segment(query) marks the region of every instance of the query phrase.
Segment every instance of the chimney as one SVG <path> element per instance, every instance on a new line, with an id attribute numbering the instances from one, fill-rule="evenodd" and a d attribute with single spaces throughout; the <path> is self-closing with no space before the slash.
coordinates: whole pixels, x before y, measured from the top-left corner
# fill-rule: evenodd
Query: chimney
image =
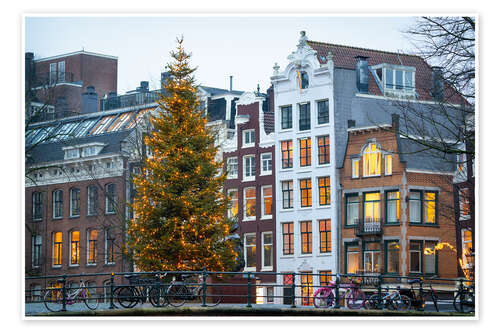
<path id="1" fill-rule="evenodd" d="M 395 114 L 391 114 L 392 126 L 394 132 L 398 133 L 399 131 L 400 116 L 401 115 L 393 113 Z"/>
<path id="2" fill-rule="evenodd" d="M 141 81 L 140 83 L 140 87 L 138 87 L 137 91 L 145 92 L 149 91 L 149 82 L 147 81 Z"/>
<path id="3" fill-rule="evenodd" d="M 34 58 L 34 53 L 30 52 L 26 52 L 25 55 L 25 79 L 27 87 L 27 88 L 31 88 L 34 80 L 35 69 Z"/>
<path id="4" fill-rule="evenodd" d="M 347 122 L 347 127 L 350 128 L 356 127 L 355 126 L 355 120 L 349 119 Z"/>
<path id="5" fill-rule="evenodd" d="M 432 67 L 432 95 L 435 101 L 442 101 L 443 99 L 443 80 L 442 67 L 441 67 L 436 66 Z"/>
<path id="6" fill-rule="evenodd" d="M 357 88 L 360 93 L 368 93 L 368 57 L 362 56 L 356 56 L 355 58 L 357 59 L 356 68 Z"/>
<path id="7" fill-rule="evenodd" d="M 95 87 L 93 86 L 87 86 L 86 90 L 83 94 L 82 92 L 81 103 L 81 113 L 84 114 L 92 113 L 97 112 L 98 102 L 97 94 L 95 91 Z"/>
<path id="8" fill-rule="evenodd" d="M 233 77 L 231 74 L 230 79 L 230 87 L 229 91 L 230 91 L 234 90 L 232 89 L 233 85 Z"/>

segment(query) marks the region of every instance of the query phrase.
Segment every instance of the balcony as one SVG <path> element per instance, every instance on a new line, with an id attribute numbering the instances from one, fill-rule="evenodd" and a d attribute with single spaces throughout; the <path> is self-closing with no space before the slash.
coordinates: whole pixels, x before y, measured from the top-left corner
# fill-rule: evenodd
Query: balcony
<path id="1" fill-rule="evenodd" d="M 49 86 L 62 83 L 70 83 L 74 82 L 74 74 L 71 72 L 44 72 L 40 73 L 36 73 L 32 87 L 37 87 L 49 85 Z"/>
<path id="2" fill-rule="evenodd" d="M 360 219 L 356 219 L 356 236 L 375 235 L 382 235 L 383 231 L 382 226 L 382 219 L 380 218 L 365 218 L 364 220 Z"/>
<path id="3" fill-rule="evenodd" d="M 112 96 L 100 100 L 100 111 L 105 111 L 122 108 L 134 106 L 139 106 L 154 103 L 159 97 L 160 90 L 153 91 L 146 91 L 124 94 L 126 95 Z"/>

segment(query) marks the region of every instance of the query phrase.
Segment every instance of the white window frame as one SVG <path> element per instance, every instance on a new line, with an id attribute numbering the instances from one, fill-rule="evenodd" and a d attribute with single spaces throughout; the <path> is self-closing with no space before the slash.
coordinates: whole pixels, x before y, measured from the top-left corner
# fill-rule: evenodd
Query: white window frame
<path id="1" fill-rule="evenodd" d="M 393 155 L 391 154 L 386 154 L 384 159 L 385 161 L 384 169 L 385 173 L 385 175 L 392 175 L 393 159 Z"/>
<path id="2" fill-rule="evenodd" d="M 62 265 L 62 257 L 63 251 L 62 253 L 63 241 L 63 233 L 59 231 L 54 231 L 52 234 L 52 243 L 51 245 L 52 251 L 51 266 L 54 267 L 61 267 Z M 54 264 L 55 246 L 55 235 L 58 233 L 62 234 L 61 235 L 61 240 L 60 247 L 61 245 L 60 254 L 60 264 Z"/>
<path id="3" fill-rule="evenodd" d="M 81 239 L 79 230 L 71 230 L 69 233 L 69 258 L 68 265 L 71 267 L 77 267 L 80 265 L 80 261 L 81 257 L 80 254 L 81 243 L 80 239 Z M 78 262 L 75 264 L 72 263 L 72 257 L 73 251 L 72 253 L 73 247 L 72 249 L 73 241 L 73 232 L 78 232 L 78 246 L 77 250 L 78 254 Z"/>
<path id="4" fill-rule="evenodd" d="M 227 158 L 227 179 L 234 179 L 238 178 L 238 157 L 231 157 Z"/>
<path id="5" fill-rule="evenodd" d="M 261 242 L 261 263 L 262 263 L 261 267 L 261 271 L 272 271 L 273 269 L 274 264 L 273 260 L 274 246 L 272 239 L 272 232 L 262 232 L 261 237 L 262 237 Z M 269 245 L 271 246 L 270 250 L 271 254 L 271 264 L 270 266 L 266 266 L 264 265 L 265 261 L 265 245 Z M 265 243 L 265 235 L 271 235 L 271 243 Z"/>
<path id="6" fill-rule="evenodd" d="M 62 82 L 66 82 L 65 77 L 65 61 L 61 61 L 57 63 L 57 81 L 58 83 Z"/>
<path id="7" fill-rule="evenodd" d="M 57 64 L 56 62 L 54 63 L 50 63 L 49 66 L 49 85 L 52 85 L 57 83 L 57 78 L 58 80 L 57 73 Z"/>
<path id="8" fill-rule="evenodd" d="M 250 181 L 255 180 L 256 169 L 255 166 L 255 155 L 247 155 L 243 156 L 243 181 Z M 253 157 L 253 163 L 249 166 L 250 170 L 250 175 L 247 175 L 247 166 L 249 162 Z M 253 170 L 253 175 L 252 173 Z"/>
<path id="9" fill-rule="evenodd" d="M 78 148 L 72 148 L 70 149 L 66 149 L 65 151 L 64 158 L 67 159 L 73 159 L 78 158 L 80 157 L 80 153 Z"/>
<path id="10" fill-rule="evenodd" d="M 363 177 L 376 177 L 381 175 L 381 170 L 377 170 L 377 165 L 375 166 L 375 170 L 378 171 L 373 174 L 370 174 L 371 165 L 371 161 L 370 156 L 373 154 L 378 154 L 379 158 L 380 159 L 382 158 L 381 146 L 374 142 L 369 142 L 364 148 L 362 152 L 363 164 L 362 169 L 363 167 Z M 368 151 L 373 143 L 374 146 L 375 144 L 375 151 Z M 368 158 L 367 169 L 365 169 L 365 159 Z M 381 164 L 381 160 L 377 162 Z"/>
<path id="11" fill-rule="evenodd" d="M 360 178 L 359 166 L 360 164 L 360 158 L 356 158 L 351 160 L 352 172 L 352 177 L 353 179 Z M 357 163 L 357 167 L 356 165 Z"/>
<path id="12" fill-rule="evenodd" d="M 255 197 L 252 199 L 255 199 L 255 205 L 256 207 L 255 211 L 257 212 L 256 200 L 257 196 L 256 187 L 254 186 L 250 186 L 252 187 L 245 187 L 243 190 L 243 204 L 244 202 L 243 212 L 244 220 L 248 221 L 251 220 L 255 220 L 256 218 L 256 216 L 247 216 L 247 201 L 248 199 L 246 194 L 246 190 L 249 189 L 253 188 L 255 192 Z"/>
<path id="13" fill-rule="evenodd" d="M 272 153 L 270 152 L 268 153 L 262 153 L 260 157 L 261 167 L 261 175 L 268 175 L 272 174 Z"/>
<path id="14" fill-rule="evenodd" d="M 255 247 L 255 251 L 256 255 L 257 256 L 257 242 L 256 233 L 247 233 L 245 234 L 244 235 L 244 252 L 245 266 L 244 271 L 256 271 L 256 267 L 248 267 L 247 264 L 248 263 L 247 256 L 247 248 L 251 247 Z M 255 245 L 247 245 L 247 237 L 249 236 L 254 236 L 255 238 Z M 257 257 L 256 258 L 256 266 L 257 264 Z"/>
<path id="15" fill-rule="evenodd" d="M 261 186 L 261 219 L 271 219 L 273 215 L 272 214 L 273 196 L 272 189 L 272 185 L 267 185 L 265 186 Z M 269 189 L 270 188 L 271 190 L 271 214 L 265 214 L 265 195 L 264 193 L 265 189 Z"/>
<path id="16" fill-rule="evenodd" d="M 237 187 L 236 189 L 232 188 L 234 189 L 229 189 L 227 190 L 227 194 L 230 198 L 231 196 L 230 203 L 230 207 L 228 207 L 227 214 L 228 218 L 236 217 L 237 219 L 237 215 L 233 216 L 232 213 L 233 204 L 235 201 L 237 206 L 239 198 L 238 197 L 239 195 Z M 231 193 L 236 193 L 237 195 L 236 199 L 235 199 L 229 194 Z M 238 206 L 238 210 L 239 212 L 239 208 Z"/>
<path id="17" fill-rule="evenodd" d="M 377 79 L 381 79 L 384 92 L 388 92 L 393 94 L 402 95 L 415 95 L 416 90 L 415 83 L 416 71 L 414 67 L 402 66 L 397 65 L 381 64 L 382 65 L 373 66 L 373 70 L 377 71 L 376 70 L 382 67 L 383 69 L 383 77 L 379 78 L 376 74 Z M 402 78 L 403 88 L 401 89 L 387 87 L 388 70 L 392 70 L 392 80 L 394 87 L 396 84 L 396 71 L 402 71 Z M 411 83 L 412 87 L 409 90 L 406 84 L 406 73 L 411 73 Z"/>
<path id="18" fill-rule="evenodd" d="M 255 146 L 255 129 L 250 129 L 246 130 L 243 130 L 242 133 L 242 148 L 247 147 L 251 147 Z M 248 139 L 254 141 L 247 141 L 247 133 L 248 135 Z"/>

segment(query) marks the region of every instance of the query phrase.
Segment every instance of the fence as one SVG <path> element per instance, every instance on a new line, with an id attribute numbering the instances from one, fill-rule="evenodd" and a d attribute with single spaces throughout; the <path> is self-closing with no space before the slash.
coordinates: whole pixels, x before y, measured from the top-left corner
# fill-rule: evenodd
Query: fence
<path id="1" fill-rule="evenodd" d="M 26 303 L 44 303 L 51 311 L 66 311 L 70 305 L 84 303 L 91 309 L 99 304 L 99 309 L 129 308 L 141 303 L 150 303 L 154 306 L 167 306 L 198 305 L 203 307 L 229 303 L 241 304 L 249 308 L 257 304 L 279 304 L 292 307 L 303 306 L 328 307 L 339 308 L 345 306 L 349 308 L 388 309 L 392 310 L 414 308 L 423 310 L 427 301 L 432 301 L 439 312 L 437 301 L 443 299 L 453 302 L 456 310 L 460 312 L 474 312 L 474 281 L 462 279 L 447 279 L 434 277 L 385 275 L 374 273 L 348 274 L 333 274 L 304 272 L 297 273 L 253 272 L 212 272 L 203 270 L 197 271 L 118 272 L 114 273 L 78 274 L 26 277 Z"/>

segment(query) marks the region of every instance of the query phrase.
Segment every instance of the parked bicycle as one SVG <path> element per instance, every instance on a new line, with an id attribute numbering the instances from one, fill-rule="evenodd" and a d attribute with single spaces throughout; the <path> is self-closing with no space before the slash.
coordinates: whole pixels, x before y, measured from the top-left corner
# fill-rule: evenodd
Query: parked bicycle
<path id="1" fill-rule="evenodd" d="M 93 296 L 89 289 L 81 279 L 78 288 L 72 288 L 68 286 L 64 289 L 66 289 L 65 305 L 71 305 L 80 302 L 84 302 L 87 307 L 91 310 L 95 310 L 98 306 L 99 299 L 95 293 Z M 64 306 L 64 302 L 63 287 L 49 287 L 45 293 L 43 299 L 45 306 L 48 310 L 53 312 L 57 312 L 62 310 Z M 61 279 L 57 281 L 61 283 L 65 281 Z"/>
<path id="2" fill-rule="evenodd" d="M 313 295 L 313 303 L 316 308 L 327 308 L 332 306 L 339 305 L 341 300 L 344 299 L 346 304 L 349 309 L 359 309 L 363 307 L 365 303 L 366 299 L 365 293 L 360 289 L 360 283 L 352 279 L 346 284 L 339 284 L 339 288 L 347 289 L 341 296 L 339 291 L 339 300 L 336 299 L 335 291 L 337 283 L 337 280 L 332 279 L 329 283 L 327 287 L 322 287 L 317 289 Z"/>
<path id="3" fill-rule="evenodd" d="M 439 312 L 438 303 L 438 299 L 437 294 L 431 283 L 429 282 L 427 290 L 423 288 L 423 278 L 422 277 L 410 280 L 408 282 L 410 289 L 402 289 L 400 294 L 407 296 L 411 301 L 411 306 L 418 310 L 424 311 L 426 299 L 430 298 L 434 305 L 436 312 Z M 418 283 L 420 287 L 417 289 L 413 286 Z M 431 277 L 431 279 L 435 277 Z"/>
<path id="4" fill-rule="evenodd" d="M 124 277 L 130 281 L 131 286 L 123 286 L 119 287 L 114 290 L 114 297 L 123 308 L 134 308 L 139 302 L 143 304 L 149 301 L 153 306 L 158 307 L 164 306 L 165 301 L 161 291 L 162 290 L 161 281 L 167 274 L 156 274 L 151 278 L 134 275 L 125 275 Z"/>
<path id="5" fill-rule="evenodd" d="M 382 309 L 384 308 L 392 310 L 408 310 L 411 305 L 411 301 L 409 297 L 405 295 L 400 295 L 400 288 L 399 286 L 392 292 L 389 291 L 389 287 L 387 287 L 385 293 L 384 291 L 379 299 L 378 292 L 370 296 L 365 303 L 365 307 L 368 309 Z"/>
<path id="6" fill-rule="evenodd" d="M 460 287 L 454 299 L 453 303 L 454 307 L 457 312 L 466 313 L 470 313 L 475 311 L 475 289 L 474 285 L 467 287 L 461 283 Z"/>
<path id="7" fill-rule="evenodd" d="M 203 279 L 201 275 L 186 275 L 188 274 L 182 276 L 183 280 L 179 282 L 175 282 L 170 289 L 170 293 L 173 297 L 174 293 L 177 293 L 178 298 L 185 298 L 186 301 L 192 301 L 196 303 L 203 303 Z M 222 300 L 222 296 L 215 293 L 213 289 L 209 293 L 208 288 L 205 292 L 205 305 L 210 307 L 220 304 Z M 181 286 L 182 283 L 185 287 L 185 288 Z"/>

